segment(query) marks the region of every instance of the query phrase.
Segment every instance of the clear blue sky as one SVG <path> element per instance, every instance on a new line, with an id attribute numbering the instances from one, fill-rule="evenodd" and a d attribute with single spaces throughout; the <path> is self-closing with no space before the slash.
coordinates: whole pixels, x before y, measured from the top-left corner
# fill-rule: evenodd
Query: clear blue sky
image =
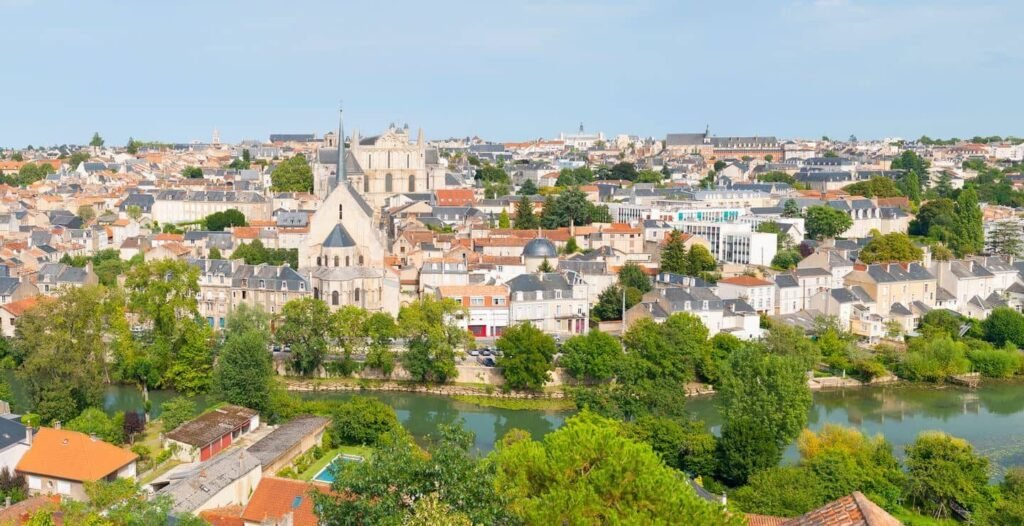
<path id="1" fill-rule="evenodd" d="M 0 0 L 0 145 L 85 143 L 96 129 L 111 143 L 124 143 L 128 137 L 170 141 L 207 140 L 216 127 L 225 141 L 265 137 L 272 132 L 323 132 L 335 125 L 338 100 L 344 99 L 348 126 L 375 133 L 392 121 L 424 128 L 428 138 L 473 135 L 499 140 L 521 140 L 571 131 L 582 120 L 589 130 L 659 136 L 667 132 L 699 131 L 709 122 L 713 133 L 731 135 L 903 137 L 1024 133 L 1024 30 L 1024 2 L 806 0 L 743 2 L 643 0 L 617 2 L 553 1 L 246 1 L 84 1 Z"/>

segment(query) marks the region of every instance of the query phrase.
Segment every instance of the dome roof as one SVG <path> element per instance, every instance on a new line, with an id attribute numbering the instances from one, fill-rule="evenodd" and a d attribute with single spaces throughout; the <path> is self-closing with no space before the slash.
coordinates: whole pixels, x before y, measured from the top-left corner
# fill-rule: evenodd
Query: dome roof
<path id="1" fill-rule="evenodd" d="M 524 247 L 522 254 L 525 257 L 533 257 L 537 258 L 552 257 L 557 257 L 557 250 L 555 246 L 550 240 L 543 238 L 535 238 L 528 242 Z"/>

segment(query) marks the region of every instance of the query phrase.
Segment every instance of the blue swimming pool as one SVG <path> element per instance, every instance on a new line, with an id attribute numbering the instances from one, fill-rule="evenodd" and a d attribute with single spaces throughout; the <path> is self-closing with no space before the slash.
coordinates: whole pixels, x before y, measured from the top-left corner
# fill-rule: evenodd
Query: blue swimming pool
<path id="1" fill-rule="evenodd" d="M 333 472 L 330 468 L 337 465 L 340 462 L 361 462 L 364 460 L 361 456 L 342 453 L 338 455 L 314 476 L 313 480 L 326 483 L 332 483 L 335 481 Z"/>

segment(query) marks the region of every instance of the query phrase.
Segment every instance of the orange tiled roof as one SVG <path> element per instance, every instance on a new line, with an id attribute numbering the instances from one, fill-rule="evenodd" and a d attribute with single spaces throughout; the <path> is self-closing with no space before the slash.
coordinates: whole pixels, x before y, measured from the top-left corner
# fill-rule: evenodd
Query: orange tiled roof
<path id="1" fill-rule="evenodd" d="M 319 522 L 313 508 L 312 492 L 327 490 L 326 486 L 308 482 L 270 477 L 265 477 L 260 482 L 241 515 L 242 519 L 248 522 L 261 523 L 268 519 L 274 520 L 279 519 L 289 512 L 293 513 L 291 524 L 295 526 L 316 526 Z"/>
<path id="2" fill-rule="evenodd" d="M 769 286 L 773 285 L 771 282 L 750 276 L 740 275 L 742 276 L 738 276 L 720 279 L 718 283 L 723 283 L 748 287 Z"/>
<path id="3" fill-rule="evenodd" d="M 232 236 L 236 238 L 243 239 L 254 239 L 258 238 L 259 232 L 259 228 L 255 227 L 243 227 L 237 226 L 232 228 Z"/>
<path id="4" fill-rule="evenodd" d="M 447 286 L 439 286 L 438 289 L 442 296 L 446 297 L 467 296 L 482 296 L 486 295 L 493 296 L 508 296 L 508 290 L 505 286 L 489 285 L 449 285 Z"/>
<path id="5" fill-rule="evenodd" d="M 183 234 L 161 233 L 154 237 L 154 240 L 159 241 L 183 241 L 184 237 Z"/>
<path id="6" fill-rule="evenodd" d="M 244 526 L 244 520 L 241 516 L 242 510 L 241 506 L 237 505 L 233 505 L 225 507 L 201 511 L 199 517 L 204 520 L 212 526 Z"/>
<path id="7" fill-rule="evenodd" d="M 31 297 L 9 303 L 2 306 L 5 310 L 17 317 L 21 317 L 26 311 L 34 307 L 38 304 L 40 297 L 38 296 Z"/>
<path id="8" fill-rule="evenodd" d="M 744 514 L 747 521 L 747 526 L 782 526 L 787 519 L 786 518 L 752 514 Z"/>
<path id="9" fill-rule="evenodd" d="M 39 495 L 27 499 L 0 510 L 0 524 L 9 525 L 18 525 L 25 524 L 33 514 L 44 508 L 51 507 L 55 510 L 59 504 L 61 499 L 56 495 Z"/>
<path id="10" fill-rule="evenodd" d="M 129 451 L 78 432 L 48 428 L 41 428 L 34 437 L 32 445 L 16 466 L 18 471 L 74 481 L 95 481 L 106 477 L 136 460 L 139 456 Z"/>

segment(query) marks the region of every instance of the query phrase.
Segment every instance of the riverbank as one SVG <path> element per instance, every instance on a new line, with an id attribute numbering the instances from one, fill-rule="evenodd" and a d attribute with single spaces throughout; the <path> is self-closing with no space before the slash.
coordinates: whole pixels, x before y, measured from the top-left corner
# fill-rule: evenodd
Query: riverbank
<path id="1" fill-rule="evenodd" d="M 490 396 L 460 395 L 453 395 L 453 399 L 460 402 L 472 404 L 480 407 L 530 411 L 572 411 L 576 409 L 575 403 L 567 397 L 555 398 L 501 398 Z"/>
<path id="2" fill-rule="evenodd" d="M 567 399 L 566 393 L 560 388 L 553 388 L 540 392 L 514 391 L 505 392 L 487 384 L 452 383 L 444 384 L 429 384 L 411 381 L 389 380 L 375 380 L 348 378 L 319 378 L 283 377 L 282 381 L 288 391 L 299 392 L 370 391 L 420 393 L 452 397 L 461 396 L 483 398 L 519 400 L 534 400 Z"/>

